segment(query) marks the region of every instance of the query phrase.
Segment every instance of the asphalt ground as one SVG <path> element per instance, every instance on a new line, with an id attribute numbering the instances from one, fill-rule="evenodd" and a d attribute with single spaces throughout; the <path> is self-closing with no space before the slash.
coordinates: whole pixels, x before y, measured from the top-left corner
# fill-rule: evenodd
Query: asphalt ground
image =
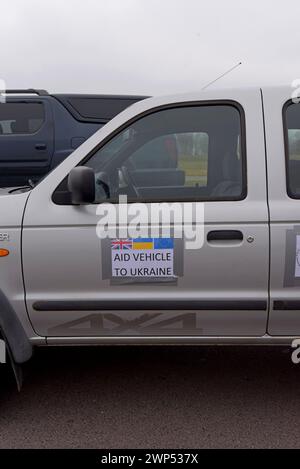
<path id="1" fill-rule="evenodd" d="M 21 393 L 17 392 L 10 370 L 0 364 L 0 448 L 222 448 L 296 448 L 300 446 L 300 366 L 291 362 L 291 349 L 267 347 L 141 347 L 41 348 L 37 350 L 34 357 L 25 367 L 25 381 Z"/>

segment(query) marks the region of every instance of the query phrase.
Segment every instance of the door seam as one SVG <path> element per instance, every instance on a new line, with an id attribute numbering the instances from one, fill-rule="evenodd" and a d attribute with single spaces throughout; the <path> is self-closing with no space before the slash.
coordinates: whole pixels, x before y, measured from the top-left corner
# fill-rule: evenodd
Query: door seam
<path id="1" fill-rule="evenodd" d="M 266 199 L 268 218 L 267 222 L 268 230 L 268 280 L 267 284 L 268 292 L 267 290 L 268 304 L 267 316 L 266 329 L 266 333 L 268 333 L 269 327 L 271 308 L 271 293 L 270 288 L 271 266 L 271 224 L 270 215 L 269 196 L 268 173 L 267 145 L 266 134 L 265 116 L 264 101 L 263 92 L 261 87 L 260 89 L 262 110 L 263 127 L 264 141 L 265 155 L 265 159 L 266 191 Z"/>

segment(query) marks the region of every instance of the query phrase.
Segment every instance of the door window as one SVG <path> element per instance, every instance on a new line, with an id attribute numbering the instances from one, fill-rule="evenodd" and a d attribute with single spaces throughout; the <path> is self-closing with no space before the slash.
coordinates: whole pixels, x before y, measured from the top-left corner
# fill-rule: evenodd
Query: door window
<path id="1" fill-rule="evenodd" d="M 158 111 L 141 118 L 122 131 L 96 152 L 85 164 L 93 168 L 96 173 L 97 203 L 108 199 L 114 201 L 122 194 L 127 195 L 131 201 L 150 201 L 240 200 L 246 196 L 245 158 L 243 127 L 241 121 L 241 111 L 231 104 L 179 107 Z"/>
<path id="2" fill-rule="evenodd" d="M 0 104 L 0 135 L 21 134 L 34 134 L 39 130 L 45 120 L 44 113 L 44 107 L 42 103 L 27 103 L 8 102 Z"/>
<path id="3" fill-rule="evenodd" d="M 300 198 L 300 104 L 293 104 L 289 102 L 284 109 L 284 126 L 286 150 L 287 170 L 287 191 L 289 196 L 293 198 Z"/>

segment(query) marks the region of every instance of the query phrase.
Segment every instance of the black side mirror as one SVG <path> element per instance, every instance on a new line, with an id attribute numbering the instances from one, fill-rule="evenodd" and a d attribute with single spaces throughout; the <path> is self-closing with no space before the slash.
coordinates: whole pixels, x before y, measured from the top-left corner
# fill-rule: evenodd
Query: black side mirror
<path id="1" fill-rule="evenodd" d="M 68 188 L 71 193 L 71 197 L 72 203 L 77 205 L 93 203 L 95 200 L 95 175 L 94 170 L 90 168 L 85 166 L 79 166 L 72 169 L 68 177 Z"/>

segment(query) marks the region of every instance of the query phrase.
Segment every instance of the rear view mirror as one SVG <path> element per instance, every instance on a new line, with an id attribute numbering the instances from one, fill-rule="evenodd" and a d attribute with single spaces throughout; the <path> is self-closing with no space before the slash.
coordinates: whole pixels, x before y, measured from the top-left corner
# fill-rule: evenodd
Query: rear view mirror
<path id="1" fill-rule="evenodd" d="M 68 177 L 68 188 L 71 193 L 72 204 L 76 204 L 76 205 L 93 203 L 95 199 L 95 175 L 94 170 L 90 168 L 85 166 L 79 166 L 72 169 Z"/>

